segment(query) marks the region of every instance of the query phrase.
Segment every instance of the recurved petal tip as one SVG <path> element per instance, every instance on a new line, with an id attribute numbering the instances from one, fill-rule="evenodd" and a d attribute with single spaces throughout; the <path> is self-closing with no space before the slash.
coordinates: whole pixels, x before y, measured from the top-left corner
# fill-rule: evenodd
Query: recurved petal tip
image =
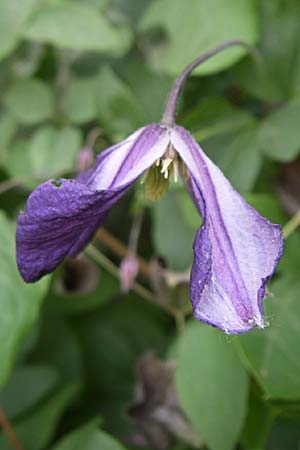
<path id="1" fill-rule="evenodd" d="M 168 141 L 167 131 L 158 125 L 152 124 L 138 130 L 122 142 L 102 152 L 96 162 L 95 167 L 80 175 L 77 180 L 50 180 L 37 187 L 30 196 L 27 202 L 25 212 L 18 216 L 16 239 L 17 249 L 17 261 L 20 273 L 26 282 L 33 282 L 55 269 L 65 256 L 74 256 L 82 250 L 103 220 L 104 216 L 109 209 L 125 192 L 143 172 L 147 170 L 165 151 Z"/>
<path id="2" fill-rule="evenodd" d="M 16 252 L 18 268 L 25 282 L 33 282 L 55 269 L 58 264 L 68 255 L 74 256 L 82 249 L 91 238 L 107 210 L 123 193 L 122 191 L 92 191 L 82 184 L 74 180 L 61 179 L 57 181 L 48 181 L 38 186 L 32 193 L 28 199 L 25 212 L 20 213 L 17 221 L 16 240 Z"/>

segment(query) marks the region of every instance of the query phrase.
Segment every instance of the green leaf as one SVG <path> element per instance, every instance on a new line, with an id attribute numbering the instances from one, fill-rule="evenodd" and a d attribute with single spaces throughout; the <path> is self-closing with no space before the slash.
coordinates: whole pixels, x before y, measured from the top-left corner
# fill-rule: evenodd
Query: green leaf
<path id="1" fill-rule="evenodd" d="M 6 113 L 0 115 L 0 164 L 4 163 L 7 156 L 10 141 L 14 134 L 17 128 L 17 124 L 15 120 L 10 114 Z"/>
<path id="2" fill-rule="evenodd" d="M 38 12 L 30 22 L 27 27 L 24 33 L 24 37 L 38 42 L 49 43 L 61 48 L 69 48 L 82 51 L 104 51 L 111 52 L 118 55 L 127 51 L 131 43 L 132 37 L 130 30 L 122 25 L 118 27 L 113 27 L 107 20 L 98 10 L 98 9 L 90 4 L 77 3 L 65 0 L 55 4 L 43 4 Z"/>
<path id="3" fill-rule="evenodd" d="M 81 124 L 91 121 L 97 117 L 97 110 L 96 93 L 99 86 L 95 77 L 88 77 L 74 80 L 69 83 L 63 99 L 63 110 L 65 115 L 72 123 Z"/>
<path id="4" fill-rule="evenodd" d="M 26 415 L 24 419 L 19 420 L 16 424 L 13 423 L 16 434 L 23 447 L 29 450 L 42 450 L 48 446 L 54 434 L 59 421 L 65 410 L 78 394 L 78 385 L 74 384 L 70 384 L 58 390 L 46 401 L 41 405 L 33 410 L 30 414 Z M 1 450 L 11 450 L 11 444 L 7 443 L 6 439 L 2 434 L 0 437 L 0 446 Z"/>
<path id="5" fill-rule="evenodd" d="M 70 127 L 56 128 L 52 126 L 43 126 L 38 129 L 29 141 L 18 141 L 11 150 L 6 161 L 6 167 L 13 177 L 22 177 L 39 176 L 42 178 L 54 176 L 58 176 L 68 171 L 72 171 L 75 166 L 75 158 L 81 146 L 81 136 L 80 131 L 76 128 Z"/>
<path id="6" fill-rule="evenodd" d="M 193 252 L 192 248 L 195 235 L 195 231 L 186 219 L 182 209 L 182 198 L 178 197 L 176 191 L 169 191 L 164 197 L 154 204 L 154 207 L 152 208 L 154 220 L 153 225 L 153 240 L 157 253 L 165 258 L 168 265 L 171 269 L 178 270 L 183 270 L 188 268 L 193 262 Z M 199 227 L 202 222 L 199 215 Z"/>
<path id="7" fill-rule="evenodd" d="M 168 78 L 151 70 L 145 64 L 138 60 L 130 61 L 126 69 L 125 75 L 128 85 L 138 100 L 141 110 L 144 124 L 152 122 L 160 122 L 166 102 L 169 93 L 171 88 L 171 80 Z"/>
<path id="8" fill-rule="evenodd" d="M 54 367 L 43 365 L 29 365 L 18 367 L 13 373 L 4 389 L 0 395 L 0 403 L 9 419 L 13 419 L 18 415 L 23 414 L 43 399 L 56 387 L 60 379 L 58 371 Z"/>
<path id="9" fill-rule="evenodd" d="M 37 318 L 42 301 L 46 293 L 50 278 L 46 277 L 39 283 L 28 285 L 23 282 L 17 270 L 15 258 L 15 241 L 14 228 L 2 214 L 0 216 L 0 238 L 1 242 L 0 253 L 0 290 L 1 294 L 0 299 L 0 362 L 0 388 L 6 383 L 11 369 L 20 343 Z"/>
<path id="10" fill-rule="evenodd" d="M 299 125 L 300 107 L 300 102 L 298 99 L 287 104 L 271 115 L 262 123 L 259 136 L 261 145 L 266 155 L 273 159 L 281 161 L 291 161 L 299 154 L 300 148 L 300 129 Z"/>
<path id="11" fill-rule="evenodd" d="M 185 189 L 181 189 L 183 190 L 178 190 L 176 197 L 177 197 L 180 210 L 184 216 L 185 219 L 187 224 L 195 230 L 195 232 L 198 230 L 201 225 L 202 221 L 202 219 L 199 212 L 193 202 L 191 198 Z"/>
<path id="12" fill-rule="evenodd" d="M 39 364 L 46 364 L 56 367 L 65 381 L 80 381 L 83 377 L 83 358 L 82 351 L 78 337 L 68 322 L 62 317 L 57 314 L 54 314 L 50 308 L 51 302 L 51 291 L 49 291 L 48 303 L 46 300 L 44 313 L 41 322 L 41 329 L 38 342 L 31 355 L 31 360 Z"/>
<path id="13" fill-rule="evenodd" d="M 32 165 L 32 173 L 35 174 L 41 173 L 46 171 L 49 173 L 62 173 L 65 171 L 70 171 L 74 168 L 75 158 L 81 146 L 81 135 L 79 129 L 72 127 L 65 127 L 58 129 L 50 126 L 46 126 L 39 129 L 33 137 L 30 143 L 29 155 Z"/>
<path id="14" fill-rule="evenodd" d="M 237 343 L 243 359 L 263 389 L 268 398 L 276 399 L 294 400 L 300 398 L 300 337 L 299 333 L 300 321 L 300 312 L 299 293 L 300 285 L 299 278 L 284 276 L 270 286 L 272 296 L 264 301 L 265 316 L 270 323 L 268 327 L 263 330 L 256 330 L 249 333 L 238 338 Z"/>
<path id="15" fill-rule="evenodd" d="M 252 190 L 259 174 L 262 164 L 262 153 L 256 128 L 255 130 L 241 132 L 229 138 L 222 144 L 222 138 L 218 139 L 216 143 L 207 145 L 208 149 L 207 154 L 221 169 L 237 190 L 244 193 Z"/>
<path id="16" fill-rule="evenodd" d="M 39 0 L 0 0 L 0 59 L 2 59 L 15 49 L 21 38 L 22 29 L 24 28 L 24 25 L 34 10 L 35 5 L 37 5 Z"/>
<path id="17" fill-rule="evenodd" d="M 236 71 L 238 82 L 252 95 L 265 100 L 278 102 L 280 100 L 285 100 L 293 97 L 299 90 L 300 61 L 299 57 L 300 53 L 300 43 L 298 38 L 300 31 L 300 24 L 299 20 L 300 8 L 299 0 L 259 0 L 260 14 L 260 19 L 262 34 L 259 44 L 259 50 L 262 55 L 262 59 L 264 67 L 263 72 L 257 67 L 253 58 L 249 57 L 243 61 L 237 66 Z"/>
<path id="18" fill-rule="evenodd" d="M 151 2 L 140 24 L 142 32 L 156 27 L 161 27 L 167 32 L 167 40 L 163 53 L 158 56 L 165 71 L 173 75 L 178 74 L 185 66 L 202 53 L 214 47 L 227 40 L 240 39 L 249 43 L 254 43 L 257 38 L 257 27 L 256 4 L 255 0 L 190 0 L 188 4 L 179 0 L 159 0 Z M 220 71 L 230 66 L 246 53 L 241 47 L 227 50 L 216 56 L 194 71 L 197 73 L 206 74 Z"/>
<path id="19" fill-rule="evenodd" d="M 51 448 L 51 450 L 84 450 L 82 449 L 91 450 L 125 450 L 125 448 L 116 440 L 103 431 L 97 429 L 97 425 L 93 423 L 90 423 L 72 432 L 61 440 L 58 444 Z"/>
<path id="20" fill-rule="evenodd" d="M 265 448 L 265 444 L 276 413 L 271 408 L 261 397 L 261 393 L 257 386 L 253 383 L 251 387 L 249 399 L 247 416 L 242 434 L 241 442 L 243 447 L 247 450 L 262 448 Z"/>
<path id="21" fill-rule="evenodd" d="M 253 125 L 255 122 L 252 116 L 243 109 L 235 107 L 222 97 L 218 96 L 209 96 L 209 97 L 201 99 L 194 108 L 190 109 L 183 117 L 182 120 L 183 126 L 192 131 L 194 138 L 198 141 L 202 142 L 212 137 L 222 135 L 222 137 L 227 134 L 240 131 Z"/>
<path id="22" fill-rule="evenodd" d="M 149 304 L 145 300 L 131 294 L 127 296 L 115 296 L 114 301 L 102 308 L 96 313 L 85 314 L 77 318 L 76 327 L 82 343 L 82 347 L 85 357 L 85 367 L 90 393 L 90 400 L 94 406 L 94 413 L 105 417 L 106 428 L 119 433 L 127 434 L 130 428 L 130 424 L 123 412 L 133 400 L 134 377 L 134 368 L 137 361 L 145 352 L 151 349 L 155 351 L 160 355 L 165 352 L 170 338 L 170 330 L 171 324 L 168 317 L 157 308 Z M 96 394 L 101 400 L 95 405 L 94 401 Z M 91 414 L 88 404 L 86 414 Z"/>
<path id="23" fill-rule="evenodd" d="M 264 448 L 267 450 L 283 450 L 292 449 L 299 450 L 300 436 L 300 432 L 299 421 L 293 420 L 288 420 L 283 418 L 276 421 L 271 431 L 267 444 Z"/>
<path id="24" fill-rule="evenodd" d="M 288 275 L 293 276 L 297 279 L 299 277 L 300 255 L 299 249 L 300 247 L 300 234 L 297 232 L 295 232 L 285 240 L 285 244 L 284 253 L 278 268 L 280 272 Z"/>
<path id="25" fill-rule="evenodd" d="M 72 0 L 78 3 L 84 3 L 84 2 L 88 4 L 92 5 L 101 11 L 106 11 L 104 10 L 108 7 L 111 0 Z"/>
<path id="26" fill-rule="evenodd" d="M 183 117 L 183 122 L 184 126 L 193 131 L 193 136 L 212 160 L 218 165 L 233 184 L 235 188 L 242 192 L 246 192 L 252 189 L 260 171 L 262 162 L 262 154 L 259 141 L 257 128 L 254 118 L 244 110 L 233 106 L 227 101 L 221 97 L 210 96 L 200 102 Z"/>
<path id="27" fill-rule="evenodd" d="M 97 95 L 97 104 L 99 117 L 104 128 L 118 140 L 128 134 L 134 131 L 138 126 L 143 125 L 143 115 L 142 110 L 135 96 L 128 86 L 119 78 L 109 66 L 104 66 L 97 77 L 97 84 L 98 88 Z"/>
<path id="28" fill-rule="evenodd" d="M 185 333 L 178 343 L 178 353 L 176 377 L 176 384 L 180 401 L 184 411 L 194 426 L 200 433 L 208 447 L 212 450 L 229 450 L 234 448 L 239 436 L 245 418 L 247 406 L 248 384 L 247 374 L 240 362 L 233 345 L 224 334 L 214 328 L 193 321 L 187 328 Z"/>
<path id="29" fill-rule="evenodd" d="M 26 80 L 19 80 L 14 82 L 5 96 L 6 104 L 12 115 L 21 123 L 27 125 L 32 125 L 50 118 L 54 112 L 54 100 L 50 89 L 45 82 L 35 79 L 28 79 Z"/>

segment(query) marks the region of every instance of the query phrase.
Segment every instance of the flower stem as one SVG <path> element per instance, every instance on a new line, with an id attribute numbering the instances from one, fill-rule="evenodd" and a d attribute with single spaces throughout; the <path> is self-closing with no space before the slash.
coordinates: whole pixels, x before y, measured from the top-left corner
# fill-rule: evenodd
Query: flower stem
<path id="1" fill-rule="evenodd" d="M 185 82 L 190 73 L 198 66 L 207 60 L 226 49 L 235 46 L 239 46 L 245 48 L 254 58 L 259 68 L 264 70 L 261 57 L 257 50 L 252 46 L 240 40 L 232 40 L 230 41 L 226 41 L 213 49 L 206 52 L 201 55 L 189 64 L 183 71 L 175 81 L 167 102 L 167 103 L 162 119 L 161 124 L 169 127 L 173 127 L 175 123 L 175 117 L 176 107 L 177 103 Z"/>
<path id="2" fill-rule="evenodd" d="M 298 210 L 298 211 L 285 225 L 282 230 L 283 234 L 285 238 L 289 237 L 300 225 L 300 210 Z"/>
<path id="3" fill-rule="evenodd" d="M 92 259 L 99 264 L 112 275 L 117 278 L 119 278 L 119 269 L 114 263 L 95 247 L 93 245 L 89 245 L 85 250 L 85 253 Z M 159 301 L 159 300 L 154 294 L 139 283 L 135 281 L 132 286 L 132 290 L 145 299 L 154 304 L 165 310 L 169 314 L 176 318 L 177 311 L 173 307 L 163 303 Z"/>
<path id="4" fill-rule="evenodd" d="M 100 242 L 101 242 L 108 248 L 121 258 L 125 258 L 128 253 L 128 250 L 126 245 L 125 245 L 108 231 L 102 227 L 97 231 L 96 236 Z M 140 272 L 146 277 L 150 277 L 150 268 L 148 262 L 142 258 L 138 257 Z"/>
<path id="5" fill-rule="evenodd" d="M 10 422 L 6 416 L 6 415 L 2 407 L 0 405 L 0 427 L 2 427 L 3 431 L 11 445 L 14 450 L 23 450 L 21 445 Z"/>

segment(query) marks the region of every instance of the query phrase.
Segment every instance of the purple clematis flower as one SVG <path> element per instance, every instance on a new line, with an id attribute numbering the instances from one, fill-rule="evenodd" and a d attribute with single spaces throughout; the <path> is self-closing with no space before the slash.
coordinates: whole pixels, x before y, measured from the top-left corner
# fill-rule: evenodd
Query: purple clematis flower
<path id="1" fill-rule="evenodd" d="M 174 118 L 177 99 L 187 76 L 194 67 L 223 48 L 241 43 L 236 40 L 224 44 L 194 61 L 175 82 L 161 124 L 151 124 L 139 129 L 122 142 L 109 148 L 100 154 L 94 167 L 77 179 L 50 180 L 38 186 L 29 197 L 25 212 L 19 213 L 17 229 L 17 259 L 19 270 L 25 281 L 32 282 L 52 271 L 67 256 L 75 256 L 84 248 L 101 223 L 106 213 L 145 171 L 160 167 L 162 182 L 172 173 L 176 179 L 179 173 L 183 175 L 188 190 L 203 219 L 203 223 L 196 235 L 194 245 L 194 262 L 192 270 L 190 295 L 195 317 L 221 329 L 230 334 L 247 332 L 255 326 L 264 327 L 262 304 L 266 284 L 276 268 L 283 251 L 283 238 L 279 225 L 274 225 L 252 208 L 231 185 L 220 170 L 205 154 L 187 130 L 174 124 Z"/>

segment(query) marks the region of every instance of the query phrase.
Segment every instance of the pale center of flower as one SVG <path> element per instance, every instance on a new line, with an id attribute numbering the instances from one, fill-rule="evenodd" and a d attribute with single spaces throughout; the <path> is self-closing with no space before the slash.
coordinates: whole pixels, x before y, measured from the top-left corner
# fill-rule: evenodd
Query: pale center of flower
<path id="1" fill-rule="evenodd" d="M 188 173 L 185 165 L 178 154 L 176 150 L 171 143 L 169 143 L 165 152 L 162 157 L 158 159 L 154 165 L 145 173 L 140 182 L 145 185 L 146 197 L 152 200 L 158 200 L 164 195 L 168 187 L 170 177 L 173 177 L 175 184 L 178 180 L 179 176 L 179 171 L 185 182 L 188 178 Z"/>
<path id="2" fill-rule="evenodd" d="M 170 142 L 165 153 L 162 158 L 156 161 L 156 165 L 158 168 L 161 164 L 161 168 L 160 173 L 163 174 L 164 178 L 168 180 L 169 174 L 172 174 L 175 182 L 178 182 L 179 168 L 178 154 L 175 149 L 171 143 Z"/>

